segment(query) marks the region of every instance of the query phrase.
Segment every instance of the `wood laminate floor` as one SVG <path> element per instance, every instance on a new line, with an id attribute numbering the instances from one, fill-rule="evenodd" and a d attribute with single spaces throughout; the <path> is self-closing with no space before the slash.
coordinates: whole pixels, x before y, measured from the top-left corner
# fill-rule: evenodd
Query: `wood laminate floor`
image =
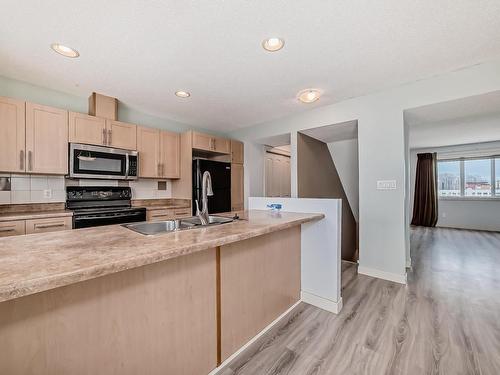
<path id="1" fill-rule="evenodd" d="M 226 367 L 222 375 L 292 374 L 296 375 L 373 374 L 401 374 L 408 375 L 435 374 L 466 375 L 477 374 L 500 375 L 500 233 L 444 229 L 417 228 L 412 230 L 411 249 L 413 268 L 408 270 L 408 286 L 356 274 L 356 264 L 344 263 L 342 277 L 344 308 L 338 316 L 302 303 L 277 327 L 265 335 Z"/>

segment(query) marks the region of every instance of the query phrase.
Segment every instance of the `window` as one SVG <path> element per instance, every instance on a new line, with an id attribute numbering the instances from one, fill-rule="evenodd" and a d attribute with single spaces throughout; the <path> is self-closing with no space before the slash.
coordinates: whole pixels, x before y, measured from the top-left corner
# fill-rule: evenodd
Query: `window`
<path id="1" fill-rule="evenodd" d="M 460 196 L 461 194 L 460 161 L 438 161 L 438 184 L 439 196 Z"/>
<path id="2" fill-rule="evenodd" d="M 500 197 L 500 158 L 496 158 L 494 161 L 495 165 L 495 188 L 496 194 L 494 194 L 498 197 Z"/>
<path id="3" fill-rule="evenodd" d="M 458 197 L 483 198 L 500 197 L 500 157 L 477 158 L 464 158 L 452 160 L 442 160 L 438 161 L 438 195 L 441 197 Z"/>
<path id="4" fill-rule="evenodd" d="M 464 160 L 464 165 L 465 179 L 464 196 L 478 196 L 480 197 L 492 195 L 491 176 L 491 169 L 492 159 L 476 159 L 474 160 Z"/>

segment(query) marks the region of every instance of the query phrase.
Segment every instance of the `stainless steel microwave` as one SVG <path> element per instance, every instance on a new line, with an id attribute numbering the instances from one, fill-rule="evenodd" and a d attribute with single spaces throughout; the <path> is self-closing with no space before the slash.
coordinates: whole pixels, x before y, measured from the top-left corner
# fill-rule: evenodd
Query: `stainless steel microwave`
<path id="1" fill-rule="evenodd" d="M 69 178 L 76 178 L 105 179 L 133 180 L 138 178 L 138 152 L 129 150 L 74 143 L 70 143 L 69 148 Z"/>

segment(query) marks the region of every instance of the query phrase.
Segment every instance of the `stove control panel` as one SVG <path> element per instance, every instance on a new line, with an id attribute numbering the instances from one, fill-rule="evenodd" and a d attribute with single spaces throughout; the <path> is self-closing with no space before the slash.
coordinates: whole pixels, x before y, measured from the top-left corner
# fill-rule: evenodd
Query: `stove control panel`
<path id="1" fill-rule="evenodd" d="M 77 186 L 79 187 L 68 186 L 66 192 L 66 198 L 67 202 L 78 201 L 97 201 L 120 200 L 131 200 L 131 187 L 85 187 Z"/>

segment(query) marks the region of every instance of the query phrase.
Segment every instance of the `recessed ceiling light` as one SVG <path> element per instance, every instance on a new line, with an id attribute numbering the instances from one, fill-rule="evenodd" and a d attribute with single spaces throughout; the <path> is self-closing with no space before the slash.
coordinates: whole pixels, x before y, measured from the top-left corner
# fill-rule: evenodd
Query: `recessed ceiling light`
<path id="1" fill-rule="evenodd" d="M 72 58 L 75 58 L 79 56 L 79 52 L 76 50 L 72 48 L 57 43 L 53 43 L 52 45 L 51 43 L 51 48 L 56 52 L 64 56 Z"/>
<path id="2" fill-rule="evenodd" d="M 312 103 L 316 101 L 320 98 L 321 94 L 320 90 L 314 89 L 308 89 L 300 92 L 299 91 L 298 98 L 299 100 L 304 103 Z"/>
<path id="3" fill-rule="evenodd" d="M 190 97 L 190 93 L 186 91 L 180 90 L 178 91 L 176 91 L 175 94 L 177 97 L 183 98 L 187 98 Z"/>
<path id="4" fill-rule="evenodd" d="M 265 39 L 262 43 L 263 48 L 268 51 L 273 52 L 277 51 L 283 48 L 284 44 L 284 40 L 280 38 L 276 37 L 270 37 L 272 38 Z"/>

